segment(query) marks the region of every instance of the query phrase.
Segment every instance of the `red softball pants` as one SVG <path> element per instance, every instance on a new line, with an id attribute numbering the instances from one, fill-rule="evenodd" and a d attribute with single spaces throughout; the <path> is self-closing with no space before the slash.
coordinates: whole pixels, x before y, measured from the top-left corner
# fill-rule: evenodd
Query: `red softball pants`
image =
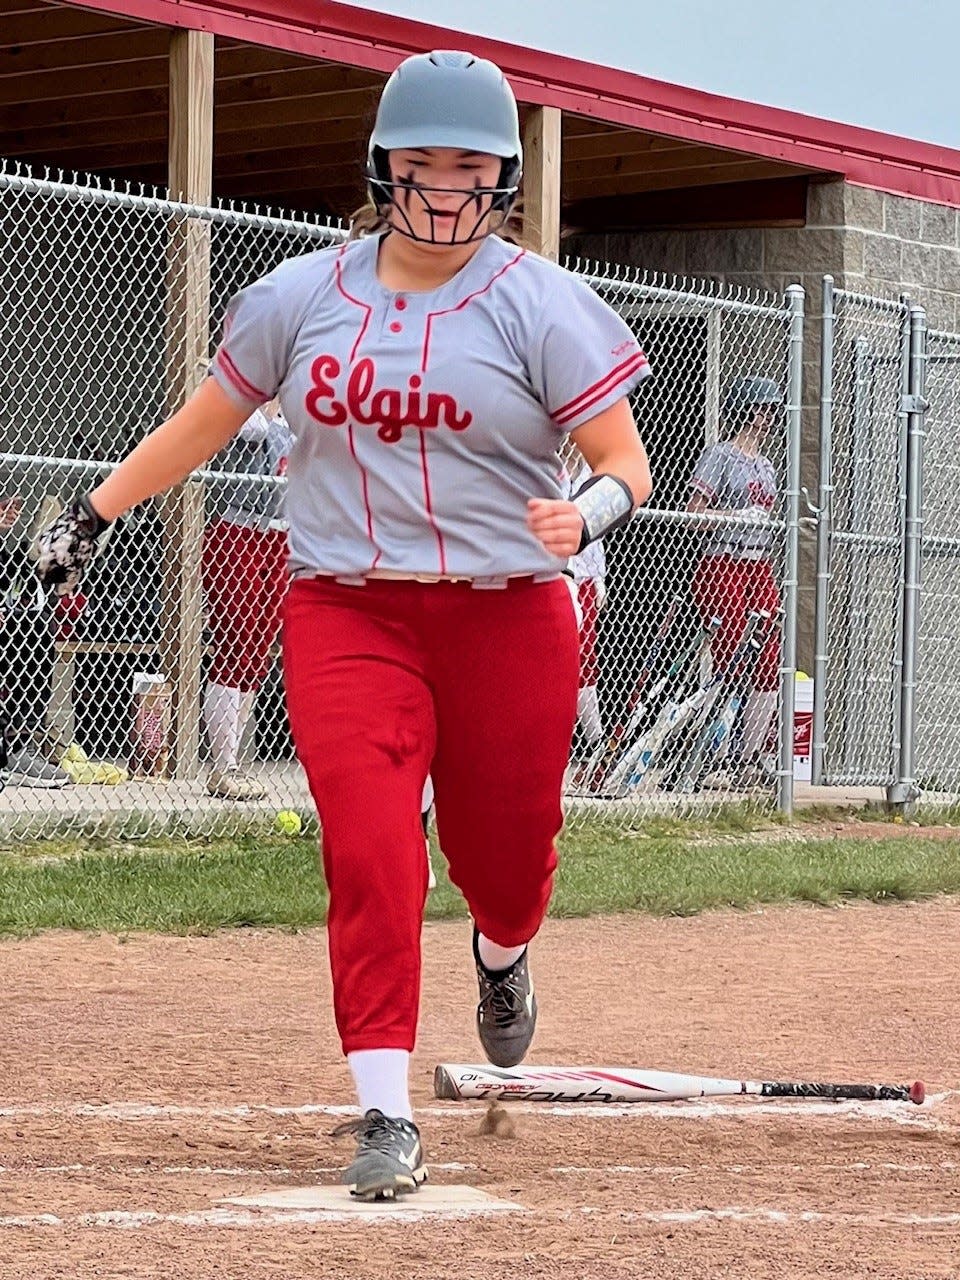
<path id="1" fill-rule="evenodd" d="M 599 610 L 596 584 L 593 579 L 587 579 L 578 583 L 578 599 L 581 607 L 582 619 L 579 636 L 580 660 L 579 688 L 594 687 L 599 684 L 600 674 L 598 651 L 598 630 Z"/>
<path id="2" fill-rule="evenodd" d="M 725 671 L 741 638 L 749 610 L 774 612 L 780 605 L 780 594 L 770 563 L 765 560 L 743 560 L 723 555 L 702 557 L 695 571 L 691 586 L 692 596 L 706 626 L 713 617 L 722 617 L 722 625 L 710 644 L 713 670 Z M 760 692 L 775 692 L 779 684 L 780 650 L 779 630 L 774 628 L 758 659 L 753 678 L 753 687 Z"/>
<path id="3" fill-rule="evenodd" d="M 562 824 L 561 791 L 576 711 L 578 643 L 572 602 L 565 583 L 514 579 L 504 589 L 473 589 L 469 584 L 374 580 L 358 587 L 316 577 L 293 582 L 284 608 L 283 647 L 286 693 L 291 732 L 321 820 L 323 867 L 329 891 L 328 934 L 336 1020 L 344 1052 L 375 1048 L 413 1049 L 419 1009 L 421 924 L 428 876 L 419 805 L 428 770 L 435 784 L 437 833 L 451 872 L 480 931 L 503 947 L 524 944 L 538 931 L 549 901 L 556 862 L 555 838 Z"/>
<path id="4" fill-rule="evenodd" d="M 260 688 L 270 666 L 270 649 L 277 637 L 281 623 L 283 601 L 288 587 L 286 534 L 281 530 L 262 531 L 225 521 L 214 521 L 205 530 L 202 557 L 202 572 L 214 652 L 208 679 L 219 685 L 252 693 Z"/>

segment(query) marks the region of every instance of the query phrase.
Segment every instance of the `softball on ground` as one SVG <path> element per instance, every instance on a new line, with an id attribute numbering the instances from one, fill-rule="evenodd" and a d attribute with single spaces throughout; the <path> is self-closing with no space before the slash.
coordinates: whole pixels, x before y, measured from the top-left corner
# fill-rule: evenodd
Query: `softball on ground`
<path id="1" fill-rule="evenodd" d="M 275 823 L 277 830 L 285 834 L 292 835 L 299 834 L 302 830 L 302 820 L 299 814 L 292 810 L 286 809 L 278 812 L 276 816 Z"/>

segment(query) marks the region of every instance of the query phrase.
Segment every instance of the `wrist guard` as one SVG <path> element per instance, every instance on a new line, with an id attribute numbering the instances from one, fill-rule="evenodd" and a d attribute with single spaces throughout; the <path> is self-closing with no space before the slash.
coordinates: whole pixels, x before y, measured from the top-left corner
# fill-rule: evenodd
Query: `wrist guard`
<path id="1" fill-rule="evenodd" d="M 98 538 L 109 528 L 112 522 L 104 519 L 94 508 L 89 495 L 84 494 L 75 500 L 74 506 L 78 522 L 91 537 Z"/>
<path id="2" fill-rule="evenodd" d="M 572 500 L 583 520 L 583 529 L 577 553 L 583 551 L 587 545 L 608 533 L 626 524 L 631 518 L 634 508 L 633 494 L 626 482 L 616 476 L 608 474 L 591 475 L 580 487 Z"/>

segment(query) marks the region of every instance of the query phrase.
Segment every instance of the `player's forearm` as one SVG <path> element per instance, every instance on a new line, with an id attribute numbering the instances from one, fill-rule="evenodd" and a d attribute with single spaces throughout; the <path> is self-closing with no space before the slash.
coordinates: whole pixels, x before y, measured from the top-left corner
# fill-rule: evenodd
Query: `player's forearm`
<path id="1" fill-rule="evenodd" d="M 602 455 L 593 466 L 594 474 L 604 474 L 616 476 L 627 484 L 631 491 L 635 506 L 641 506 L 650 498 L 652 491 L 652 481 L 649 465 L 645 451 L 642 448 L 638 451 L 634 449 Z"/>
<path id="2" fill-rule="evenodd" d="M 209 380 L 178 412 L 148 435 L 90 495 L 94 508 L 104 520 L 111 521 L 143 501 L 176 485 L 223 448 L 241 426 L 249 411 L 229 400 L 221 390 Z"/>

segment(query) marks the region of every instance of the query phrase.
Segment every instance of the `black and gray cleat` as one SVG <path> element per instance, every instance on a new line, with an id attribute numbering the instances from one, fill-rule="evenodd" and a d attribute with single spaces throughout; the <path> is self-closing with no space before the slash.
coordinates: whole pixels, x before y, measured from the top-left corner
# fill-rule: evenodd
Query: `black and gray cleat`
<path id="1" fill-rule="evenodd" d="M 336 1127 L 330 1136 L 340 1136 L 351 1132 L 357 1136 L 357 1149 L 354 1159 L 341 1178 L 354 1196 L 366 1201 L 393 1200 L 402 1195 L 414 1192 L 427 1177 L 419 1131 L 413 1122 L 405 1119 L 388 1117 L 376 1109 L 370 1109 L 361 1117 Z"/>
<path id="2" fill-rule="evenodd" d="M 478 931 L 474 928 L 473 951 L 476 964 L 480 997 L 477 1009 L 477 1025 L 479 1037 L 486 1056 L 493 1065 L 511 1068 L 521 1062 L 528 1051 L 536 1027 L 537 1003 L 529 970 L 527 949 L 509 969 L 494 973 L 485 968 L 478 953 Z"/>

